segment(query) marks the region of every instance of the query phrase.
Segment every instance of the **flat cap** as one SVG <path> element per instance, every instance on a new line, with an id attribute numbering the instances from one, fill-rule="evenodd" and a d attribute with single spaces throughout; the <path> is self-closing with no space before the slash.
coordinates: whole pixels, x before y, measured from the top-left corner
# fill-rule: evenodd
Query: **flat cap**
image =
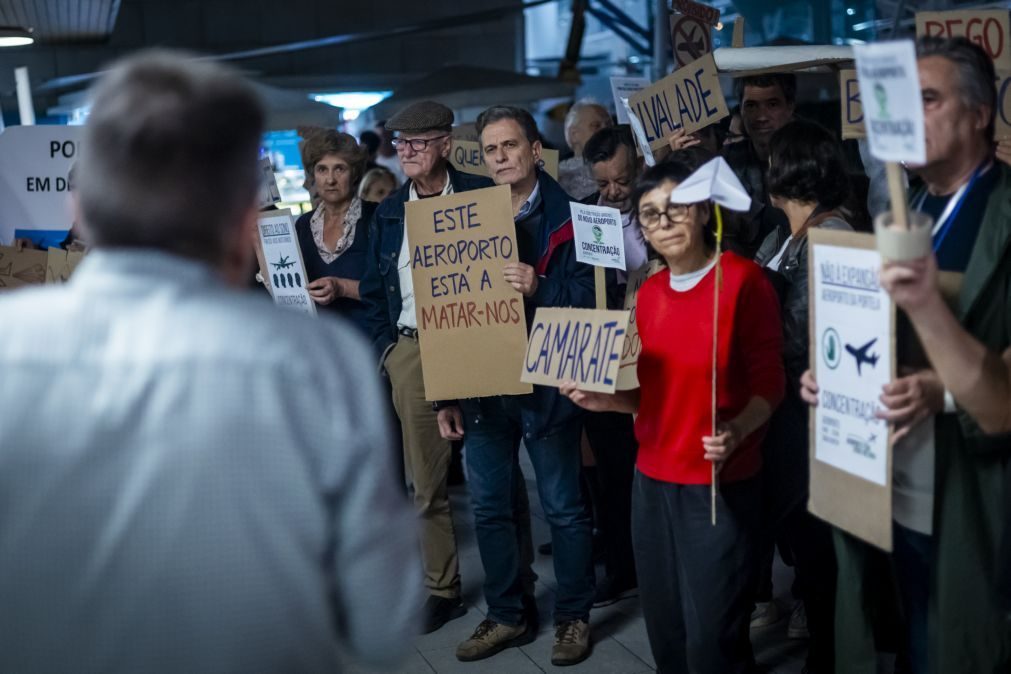
<path id="1" fill-rule="evenodd" d="M 420 132 L 435 129 L 451 127 L 454 120 L 453 110 L 435 101 L 420 101 L 409 105 L 398 112 L 385 123 L 385 129 L 390 131 L 407 132 Z"/>

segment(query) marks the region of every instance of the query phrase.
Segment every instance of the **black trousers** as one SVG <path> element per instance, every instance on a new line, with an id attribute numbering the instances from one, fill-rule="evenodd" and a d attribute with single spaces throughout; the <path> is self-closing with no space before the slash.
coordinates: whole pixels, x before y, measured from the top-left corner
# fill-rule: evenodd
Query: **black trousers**
<path id="1" fill-rule="evenodd" d="M 756 570 L 756 542 L 761 515 L 761 483 L 756 479 L 722 485 L 717 498 L 717 525 L 710 524 L 710 486 L 663 483 L 636 472 L 633 488 L 632 537 L 639 580 L 641 603 L 652 653 L 660 674 L 739 674 L 751 671 L 754 665 L 749 636 L 749 626 Z"/>
<path id="2" fill-rule="evenodd" d="M 632 416 L 628 414 L 610 413 L 593 413 L 585 415 L 584 428 L 597 465 L 596 473 L 599 499 L 598 508 L 598 525 L 601 530 L 605 549 L 604 561 L 607 576 L 619 584 L 627 583 L 633 587 L 636 583 L 636 574 L 631 542 L 631 509 L 632 487 L 638 445 L 635 438 Z"/>

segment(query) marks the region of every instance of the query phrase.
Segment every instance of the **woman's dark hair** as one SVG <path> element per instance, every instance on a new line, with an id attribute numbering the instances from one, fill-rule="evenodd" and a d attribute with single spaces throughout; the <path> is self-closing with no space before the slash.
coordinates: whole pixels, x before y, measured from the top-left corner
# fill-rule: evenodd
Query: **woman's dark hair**
<path id="1" fill-rule="evenodd" d="M 655 189 L 665 182 L 681 183 L 699 168 L 703 162 L 699 159 L 705 155 L 690 148 L 671 153 L 665 160 L 644 171 L 637 181 L 631 196 L 631 203 L 636 213 L 638 213 L 641 199 L 647 193 Z M 715 233 L 712 225 L 713 215 L 710 207 L 710 219 L 705 225 L 703 230 L 705 242 L 708 248 L 715 246 Z"/>
<path id="2" fill-rule="evenodd" d="M 826 209 L 838 208 L 846 199 L 850 188 L 845 159 L 841 144 L 832 133 L 817 123 L 800 119 L 788 123 L 771 136 L 769 149 L 770 165 L 767 171 L 767 189 L 769 194 L 784 199 L 807 203 L 814 203 Z"/>

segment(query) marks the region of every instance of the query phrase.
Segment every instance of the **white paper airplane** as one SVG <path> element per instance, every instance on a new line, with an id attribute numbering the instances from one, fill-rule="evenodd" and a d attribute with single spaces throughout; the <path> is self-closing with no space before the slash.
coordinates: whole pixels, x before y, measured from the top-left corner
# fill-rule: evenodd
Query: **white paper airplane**
<path id="1" fill-rule="evenodd" d="M 751 198 L 731 168 L 722 157 L 717 157 L 699 168 L 672 191 L 670 198 L 671 203 L 689 204 L 711 200 L 730 210 L 739 211 L 748 211 L 751 204 Z"/>

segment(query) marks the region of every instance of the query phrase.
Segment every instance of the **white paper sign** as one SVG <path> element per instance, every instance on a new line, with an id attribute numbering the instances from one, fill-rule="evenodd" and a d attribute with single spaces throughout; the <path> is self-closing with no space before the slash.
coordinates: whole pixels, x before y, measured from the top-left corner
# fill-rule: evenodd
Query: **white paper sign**
<path id="1" fill-rule="evenodd" d="M 656 163 L 648 138 L 641 123 L 632 111 L 627 98 L 622 97 L 621 102 L 622 108 L 629 120 L 630 125 L 640 150 L 644 158 L 644 161 L 647 166 L 654 166 Z"/>
<path id="2" fill-rule="evenodd" d="M 259 160 L 262 178 L 258 208 L 262 209 L 276 203 L 281 202 L 281 197 L 272 166 L 269 157 L 263 157 Z"/>
<path id="3" fill-rule="evenodd" d="M 292 216 L 288 208 L 261 215 L 258 219 L 258 230 L 265 260 L 271 293 L 277 305 L 302 311 L 316 316 L 315 304 L 306 290 L 307 280 Z"/>
<path id="4" fill-rule="evenodd" d="M 69 193 L 68 173 L 77 157 L 83 126 L 36 125 L 7 127 L 0 136 L 0 244 L 9 243 L 17 231 L 22 235 L 34 232 L 48 233 L 55 246 L 69 228 L 73 219 Z"/>
<path id="5" fill-rule="evenodd" d="M 812 245 L 812 275 L 814 308 L 815 374 L 819 389 L 819 403 L 815 410 L 815 459 L 882 486 L 887 485 L 888 425 L 874 415 L 883 408 L 879 399 L 883 385 L 889 382 L 892 370 L 891 355 L 891 299 L 879 285 L 878 275 L 882 259 L 877 251 L 819 244 Z"/>
<path id="6" fill-rule="evenodd" d="M 871 154 L 880 161 L 922 164 L 926 162 L 923 109 L 914 44 L 909 40 L 854 46 L 857 74 L 863 107 L 865 123 Z"/>
<path id="7" fill-rule="evenodd" d="M 642 77 L 611 77 L 610 82 L 616 110 L 616 117 L 619 124 L 630 124 L 629 112 L 622 103 L 622 98 L 627 99 L 632 97 L 636 93 L 650 84 L 649 79 Z"/>
<path id="8" fill-rule="evenodd" d="M 582 204 L 570 201 L 570 208 L 576 248 L 577 261 L 587 264 L 626 271 L 624 247 L 624 242 L 621 213 L 617 208 Z"/>

